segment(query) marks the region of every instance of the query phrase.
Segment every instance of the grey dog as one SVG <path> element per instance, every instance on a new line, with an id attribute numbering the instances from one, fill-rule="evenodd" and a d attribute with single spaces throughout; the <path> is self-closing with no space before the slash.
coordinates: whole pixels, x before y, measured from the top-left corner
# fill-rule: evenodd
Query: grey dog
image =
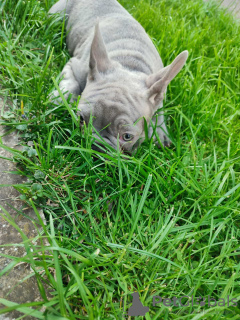
<path id="1" fill-rule="evenodd" d="M 62 71 L 63 78 L 60 83 L 60 90 L 67 95 L 71 94 L 75 96 L 82 95 L 77 108 L 81 123 L 88 123 L 92 114 L 93 126 L 105 141 L 115 149 L 119 148 L 123 151 L 131 152 L 145 139 L 144 118 L 149 126 L 151 118 L 156 128 L 156 132 L 164 146 L 168 146 L 171 142 L 169 138 L 163 115 L 156 116 L 157 112 L 162 108 L 164 96 L 168 85 L 173 78 L 177 75 L 184 65 L 188 56 L 188 51 L 181 52 L 170 65 L 164 67 L 158 52 L 142 26 L 115 0 L 60 0 L 50 8 L 49 14 L 60 13 L 66 17 L 67 45 L 69 52 L 72 57 L 64 67 Z M 148 135 L 151 136 L 153 132 L 152 126 L 150 126 Z M 56 90 L 53 95 L 59 95 Z"/>

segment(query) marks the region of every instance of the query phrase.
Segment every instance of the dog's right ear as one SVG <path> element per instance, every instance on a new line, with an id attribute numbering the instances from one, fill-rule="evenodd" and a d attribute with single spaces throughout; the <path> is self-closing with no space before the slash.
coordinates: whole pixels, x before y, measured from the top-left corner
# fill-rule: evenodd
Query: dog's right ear
<path id="1" fill-rule="evenodd" d="M 170 82 L 180 71 L 184 65 L 188 57 L 188 52 L 187 50 L 180 53 L 171 64 L 162 69 L 157 73 L 149 76 L 148 77 L 146 81 L 146 84 L 149 89 L 148 90 L 148 98 L 152 100 L 153 104 L 157 107 L 161 101 L 164 97 L 167 87 Z"/>
<path id="2" fill-rule="evenodd" d="M 94 36 L 91 47 L 90 56 L 90 60 L 89 65 L 90 71 L 89 75 L 91 80 L 95 80 L 98 76 L 99 74 L 107 72 L 111 67 L 112 64 L 108 56 L 106 48 L 99 26 L 99 20 L 98 20 L 95 27 L 95 31 Z"/>

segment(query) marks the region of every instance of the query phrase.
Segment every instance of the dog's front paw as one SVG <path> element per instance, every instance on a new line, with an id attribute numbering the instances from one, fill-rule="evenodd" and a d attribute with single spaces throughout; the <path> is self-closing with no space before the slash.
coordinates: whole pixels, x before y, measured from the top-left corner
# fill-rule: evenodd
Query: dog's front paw
<path id="1" fill-rule="evenodd" d="M 49 98 L 51 101 L 52 102 L 57 105 L 61 104 L 62 102 L 62 100 L 60 96 L 58 91 L 56 90 L 55 90 L 51 92 L 49 96 Z"/>
<path id="2" fill-rule="evenodd" d="M 168 132 L 166 128 L 165 126 L 165 128 L 157 127 L 156 129 L 156 133 L 159 137 L 161 142 L 164 147 L 170 147 L 171 143 L 172 143 L 169 137 Z M 160 147 L 159 141 L 158 143 L 157 141 L 157 146 Z"/>
<path id="3" fill-rule="evenodd" d="M 164 147 L 170 147 L 170 146 L 172 142 L 169 137 L 168 132 L 165 126 L 163 127 L 157 127 L 156 130 L 152 130 L 154 129 L 151 127 L 149 129 L 148 135 L 150 139 L 153 133 L 155 133 L 153 139 L 156 140 L 156 144 L 159 148 L 161 145 L 156 137 L 157 134 L 161 142 Z"/>

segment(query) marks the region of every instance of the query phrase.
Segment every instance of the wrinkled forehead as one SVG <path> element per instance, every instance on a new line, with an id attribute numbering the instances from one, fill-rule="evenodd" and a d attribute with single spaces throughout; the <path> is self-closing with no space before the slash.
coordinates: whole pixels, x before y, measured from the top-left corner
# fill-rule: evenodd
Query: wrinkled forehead
<path id="1" fill-rule="evenodd" d="M 92 95 L 86 98 L 82 97 L 78 108 L 82 111 L 82 114 L 89 119 L 91 114 L 93 120 L 94 126 L 99 128 L 103 128 L 110 124 L 116 126 L 119 122 L 123 125 L 132 124 L 136 122 L 140 118 L 144 116 L 139 110 L 138 105 L 128 99 L 123 95 L 121 95 L 117 98 L 112 91 L 104 96 L 99 94 Z"/>
<path id="2" fill-rule="evenodd" d="M 136 115 L 143 116 L 142 112 L 147 109 L 146 106 L 146 97 L 138 90 L 134 90 L 130 89 L 127 85 L 120 83 L 92 83 L 86 87 L 82 95 L 81 101 L 88 102 L 89 106 L 93 106 L 95 110 L 93 111 L 97 112 L 97 110 L 107 109 L 112 114 L 118 110 L 124 110 L 125 114 L 129 111 L 136 116 Z"/>
<path id="3" fill-rule="evenodd" d="M 94 119 L 101 121 L 101 124 L 104 125 L 111 123 L 116 126 L 118 122 L 119 123 L 123 125 L 131 124 L 141 117 L 141 114 L 134 108 L 129 108 L 129 106 L 125 104 L 120 101 L 109 101 L 103 100 L 105 101 L 99 100 L 94 106 L 92 112 Z"/>
<path id="4" fill-rule="evenodd" d="M 135 118 L 125 107 L 122 111 L 114 105 L 111 109 L 107 109 L 105 105 L 100 108 L 95 108 L 92 119 L 94 128 L 98 131 L 102 131 L 103 129 L 107 129 L 103 131 L 105 131 L 115 135 L 121 132 L 126 131 L 134 133 L 140 133 L 142 128 L 140 121 L 138 121 L 140 117 L 139 113 L 135 113 Z"/>

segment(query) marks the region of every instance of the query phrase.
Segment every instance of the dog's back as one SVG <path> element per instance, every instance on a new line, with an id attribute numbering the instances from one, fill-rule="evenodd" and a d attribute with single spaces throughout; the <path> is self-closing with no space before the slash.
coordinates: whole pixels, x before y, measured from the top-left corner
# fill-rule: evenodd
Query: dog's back
<path id="1" fill-rule="evenodd" d="M 142 72 L 146 74 L 151 74 L 157 71 L 163 67 L 161 60 L 157 51 L 152 42 L 141 25 L 115 0 L 61 0 L 51 8 L 50 13 L 60 12 L 66 9 L 67 23 L 67 43 L 70 54 L 82 59 L 85 55 L 87 60 L 89 59 L 89 52 L 94 32 L 94 28 L 98 18 L 100 23 L 100 28 L 110 59 L 117 61 L 122 65 L 132 71 L 137 72 Z"/>

